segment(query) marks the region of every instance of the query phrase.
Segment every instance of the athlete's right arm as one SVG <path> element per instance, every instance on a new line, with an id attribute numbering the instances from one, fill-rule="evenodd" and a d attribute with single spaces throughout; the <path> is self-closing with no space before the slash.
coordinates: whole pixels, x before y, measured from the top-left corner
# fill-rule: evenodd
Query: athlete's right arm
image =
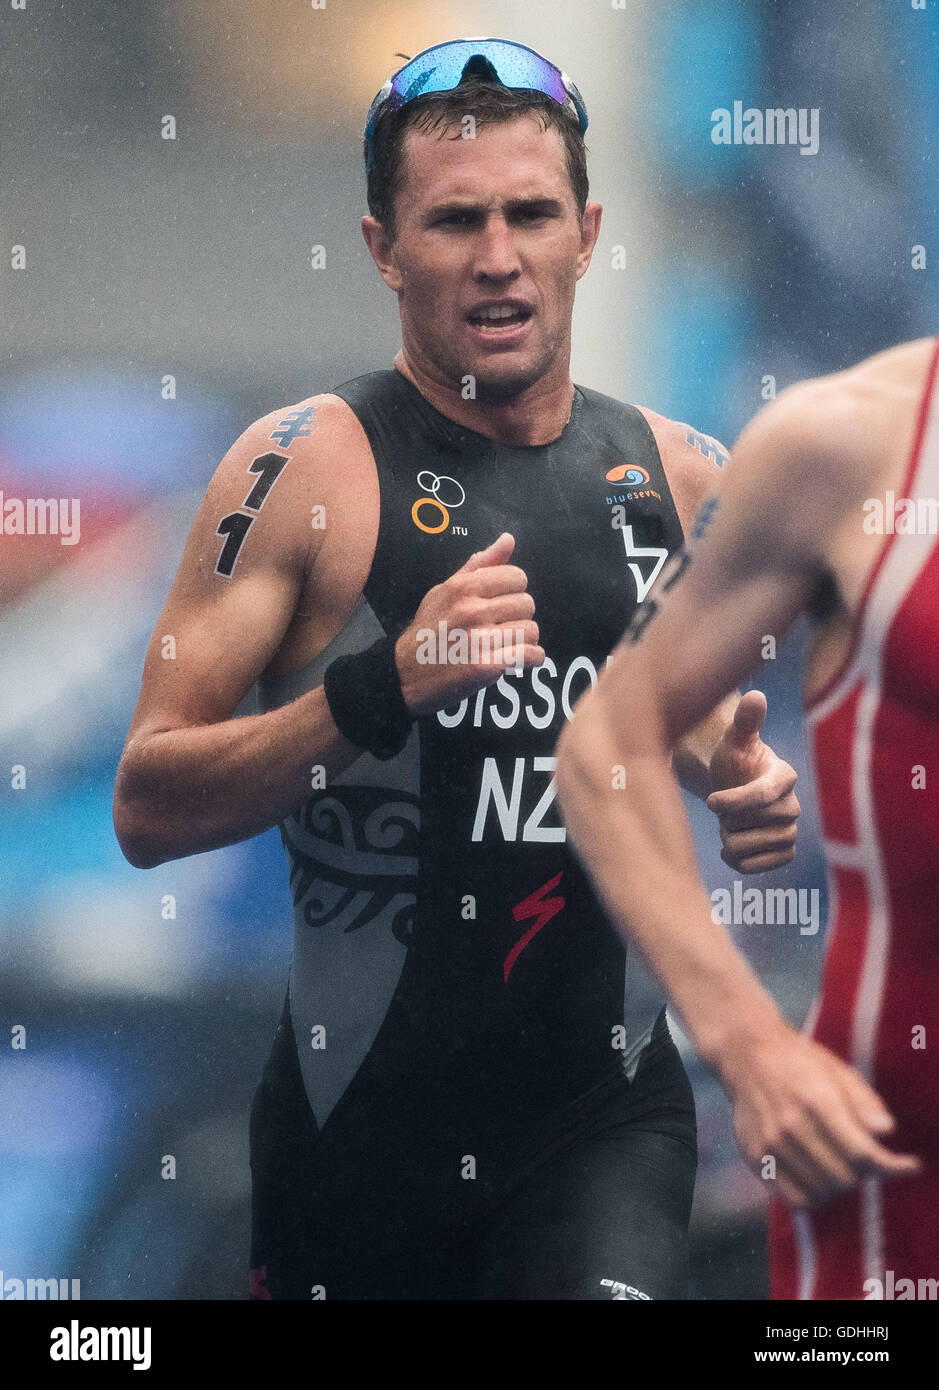
<path id="1" fill-rule="evenodd" d="M 115 780 L 114 824 L 123 853 L 134 866 L 144 868 L 247 839 L 275 825 L 305 801 L 314 785 L 321 786 L 363 753 L 337 731 L 321 685 L 265 714 L 233 719 L 238 704 L 273 659 L 304 595 L 332 615 L 332 631 L 341 627 L 356 596 L 349 574 L 349 540 L 367 530 L 367 493 L 375 466 L 360 428 L 346 406 L 324 399 L 318 407 L 315 434 L 287 451 L 273 448 L 271 431 L 284 412 L 264 417 L 243 434 L 218 466 L 192 528 L 169 596 L 161 613 L 146 656 L 141 693 Z M 490 634 L 492 654 L 508 650 L 514 665 L 535 666 L 544 660 L 524 571 L 509 563 L 514 539 L 505 533 L 426 594 L 410 627 L 397 639 L 396 654 L 403 695 L 412 717 L 441 708 L 498 679 L 507 662 L 496 659 L 465 665 L 420 661 L 421 631 L 457 628 Z M 327 529 L 312 528 L 312 497 L 326 509 Z"/>
<path id="2" fill-rule="evenodd" d="M 275 447 L 270 436 L 277 416 L 267 416 L 246 430 L 220 463 L 193 524 L 173 586 L 156 625 L 145 660 L 141 692 L 116 777 L 113 818 L 118 839 L 127 860 L 141 868 L 246 839 L 276 824 L 309 795 L 312 767 L 322 765 L 328 778 L 361 752 L 338 734 L 320 687 L 280 710 L 233 720 L 236 707 L 275 653 L 291 620 L 323 534 L 311 525 L 309 456 Z M 277 462 L 268 463 L 268 474 L 248 471 L 254 459 L 288 460 L 270 483 Z"/>

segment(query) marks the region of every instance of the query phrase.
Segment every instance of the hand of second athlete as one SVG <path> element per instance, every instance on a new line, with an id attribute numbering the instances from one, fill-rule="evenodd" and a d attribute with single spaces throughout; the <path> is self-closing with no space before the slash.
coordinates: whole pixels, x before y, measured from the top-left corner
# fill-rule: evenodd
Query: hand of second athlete
<path id="1" fill-rule="evenodd" d="M 780 1021 L 778 1025 L 730 1038 L 711 1062 L 733 1104 L 734 1129 L 739 1149 L 753 1171 L 768 1183 L 769 1191 L 797 1210 L 818 1205 L 847 1190 L 866 1177 L 900 1178 L 917 1174 L 922 1166 L 916 1155 L 893 1152 L 882 1142 L 897 1126 L 882 1099 L 855 1070 L 823 1046 Z"/>

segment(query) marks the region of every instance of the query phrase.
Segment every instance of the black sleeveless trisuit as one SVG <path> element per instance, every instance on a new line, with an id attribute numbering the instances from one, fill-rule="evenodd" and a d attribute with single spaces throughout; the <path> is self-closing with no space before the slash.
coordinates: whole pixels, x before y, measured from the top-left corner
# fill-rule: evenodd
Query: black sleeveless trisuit
<path id="1" fill-rule="evenodd" d="M 511 448 L 442 416 L 396 369 L 363 375 L 337 389 L 368 435 L 380 482 L 380 527 L 373 564 L 361 598 L 342 631 L 319 656 L 295 674 L 259 681 L 259 709 L 277 708 L 321 684 L 328 663 L 409 626 L 425 594 L 507 530 L 517 539 L 511 562 L 525 569 L 547 661 L 537 670 L 513 671 L 459 704 L 416 719 L 403 751 L 385 762 L 365 753 L 281 823 L 295 910 L 295 946 L 283 1016 L 251 1111 L 253 1297 L 302 1299 L 652 1299 L 685 1297 L 687 1229 L 696 1159 L 694 1109 L 688 1081 L 667 1027 L 661 990 L 611 928 L 566 840 L 554 793 L 554 746 L 577 698 L 594 680 L 682 534 L 653 434 L 640 411 L 586 388 L 576 387 L 570 420 L 555 442 Z"/>

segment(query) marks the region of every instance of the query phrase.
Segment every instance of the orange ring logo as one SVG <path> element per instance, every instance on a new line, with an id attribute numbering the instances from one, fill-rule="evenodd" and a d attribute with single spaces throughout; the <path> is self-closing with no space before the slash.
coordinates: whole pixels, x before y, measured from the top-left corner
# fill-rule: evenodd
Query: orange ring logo
<path id="1" fill-rule="evenodd" d="M 450 523 L 450 514 L 446 507 L 435 498 L 427 497 L 420 497 L 412 505 L 411 514 L 414 524 L 425 533 L 432 534 L 437 534 L 443 531 Z M 438 526 L 430 526 L 421 521 L 419 514 L 420 508 L 428 505 L 436 507 L 443 518 Z"/>

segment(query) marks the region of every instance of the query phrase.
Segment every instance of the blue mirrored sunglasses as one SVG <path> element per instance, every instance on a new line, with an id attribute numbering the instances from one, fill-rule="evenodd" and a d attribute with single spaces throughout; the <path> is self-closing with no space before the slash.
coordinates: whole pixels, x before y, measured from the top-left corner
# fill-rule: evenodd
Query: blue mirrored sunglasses
<path id="1" fill-rule="evenodd" d="M 573 109 L 577 116 L 582 135 L 586 130 L 588 122 L 585 106 L 577 88 L 564 73 L 532 49 L 509 41 L 487 38 L 452 41 L 432 47 L 420 53 L 390 77 L 376 96 L 369 109 L 364 135 L 366 170 L 370 171 L 374 131 L 379 118 L 428 93 L 452 90 L 460 84 L 467 64 L 473 57 L 481 57 L 491 64 L 498 79 L 505 87 L 538 91 Z"/>

